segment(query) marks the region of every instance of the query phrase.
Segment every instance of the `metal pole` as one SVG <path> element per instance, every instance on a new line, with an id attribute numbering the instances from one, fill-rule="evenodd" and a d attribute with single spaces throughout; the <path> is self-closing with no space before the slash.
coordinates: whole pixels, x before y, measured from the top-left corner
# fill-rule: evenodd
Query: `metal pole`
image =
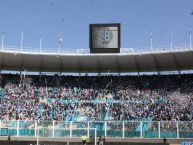
<path id="1" fill-rule="evenodd" d="M 95 145 L 97 145 L 97 132 L 95 127 Z"/>
<path id="2" fill-rule="evenodd" d="M 158 123 L 158 136 L 160 139 L 160 120 Z"/>
<path id="3" fill-rule="evenodd" d="M 37 135 L 37 121 L 35 121 L 35 138 Z"/>
<path id="4" fill-rule="evenodd" d="M 60 45 L 58 48 L 58 55 L 60 51 Z"/>
<path id="5" fill-rule="evenodd" d="M 58 34 L 58 53 L 62 52 L 61 51 L 61 45 L 63 41 L 63 40 L 60 34 Z"/>
<path id="6" fill-rule="evenodd" d="M 87 124 L 88 129 L 87 133 L 88 139 L 90 135 L 89 128 L 89 120 Z"/>
<path id="7" fill-rule="evenodd" d="M 39 136 L 37 136 L 37 145 L 39 145 Z M 39 132 L 39 130 L 37 131 Z M 38 134 L 39 134 L 40 133 L 38 133 Z"/>
<path id="8" fill-rule="evenodd" d="M 59 55 L 60 47 L 60 34 L 58 34 L 58 53 Z"/>
<path id="9" fill-rule="evenodd" d="M 179 138 L 179 125 L 178 120 L 176 124 L 177 130 L 177 138 Z"/>
<path id="10" fill-rule="evenodd" d="M 105 120 L 105 136 L 107 136 L 107 122 Z"/>
<path id="11" fill-rule="evenodd" d="M 70 138 L 72 138 L 72 120 L 70 123 Z"/>
<path id="12" fill-rule="evenodd" d="M 42 50 L 42 35 L 40 35 L 40 42 L 39 40 L 40 46 L 40 54 Z"/>
<path id="13" fill-rule="evenodd" d="M 54 126 L 52 126 L 53 128 L 52 136 L 54 137 L 55 135 L 54 131 L 55 133 L 55 122 L 54 120 L 52 125 Z"/>
<path id="14" fill-rule="evenodd" d="M 142 126 L 143 122 L 141 120 L 140 125 L 140 138 L 144 137 L 143 136 L 142 131 Z"/>
<path id="15" fill-rule="evenodd" d="M 172 31 L 170 31 L 170 48 L 171 52 L 173 48 L 173 42 Z"/>
<path id="16" fill-rule="evenodd" d="M 23 49 L 23 31 L 21 34 L 21 53 Z"/>
<path id="17" fill-rule="evenodd" d="M 2 33 L 2 44 L 1 48 L 3 51 L 4 47 L 4 37 L 5 33 L 3 31 Z"/>
<path id="18" fill-rule="evenodd" d="M 1 124 L 1 119 L 0 122 L 0 133 L 1 131 L 1 127 L 2 129 Z"/>
<path id="19" fill-rule="evenodd" d="M 19 119 L 17 122 L 17 137 L 19 137 Z"/>
<path id="20" fill-rule="evenodd" d="M 150 34 L 150 40 L 151 52 L 153 52 L 153 40 L 152 31 Z"/>
<path id="21" fill-rule="evenodd" d="M 123 139 L 125 137 L 124 133 L 125 129 L 124 124 L 124 120 L 122 123 L 122 128 L 123 132 L 122 137 Z"/>
<path id="22" fill-rule="evenodd" d="M 189 31 L 189 44 L 190 42 L 189 46 L 190 44 L 190 49 L 192 49 L 192 39 L 191 28 Z"/>

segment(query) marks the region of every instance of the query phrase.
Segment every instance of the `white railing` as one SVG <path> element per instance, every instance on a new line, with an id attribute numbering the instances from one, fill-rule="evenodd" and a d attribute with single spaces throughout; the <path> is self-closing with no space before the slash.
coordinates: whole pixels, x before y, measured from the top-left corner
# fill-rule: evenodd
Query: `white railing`
<path id="1" fill-rule="evenodd" d="M 1 45 L 0 51 L 3 52 L 23 53 L 30 53 L 47 54 L 90 54 L 90 50 L 88 49 L 72 49 L 58 48 L 34 48 L 32 47 L 8 46 Z M 188 51 L 193 51 L 193 47 L 190 45 L 184 45 L 182 46 L 177 46 L 172 48 L 172 50 L 169 46 L 167 47 L 157 47 L 152 49 L 148 48 L 121 48 L 120 51 L 121 54 L 138 54 L 155 53 L 173 52 Z"/>
<path id="2" fill-rule="evenodd" d="M 163 137 L 172 138 L 193 138 L 193 121 L 178 121 L 180 122 L 172 121 L 102 121 L 78 122 L 46 121 L 10 121 L 0 120 L 0 136 L 7 136 L 9 135 L 19 137 L 36 137 L 38 128 L 44 128 L 46 136 L 51 137 L 69 137 L 70 134 L 72 134 L 73 130 L 78 130 L 81 128 L 87 128 L 88 134 L 91 134 L 90 129 L 96 128 L 97 132 L 97 136 L 115 137 L 130 138 L 165 138 Z M 78 136 L 80 132 L 76 132 L 77 137 Z M 69 130 L 67 131 L 60 131 L 62 130 Z"/>

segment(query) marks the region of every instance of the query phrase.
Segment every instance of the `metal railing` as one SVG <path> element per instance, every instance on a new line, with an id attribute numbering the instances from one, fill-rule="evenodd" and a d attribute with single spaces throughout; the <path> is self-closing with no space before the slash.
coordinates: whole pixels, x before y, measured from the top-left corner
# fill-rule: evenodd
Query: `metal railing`
<path id="1" fill-rule="evenodd" d="M 29 53 L 46 54 L 61 54 L 59 55 L 66 54 L 82 54 L 82 55 L 86 54 L 90 54 L 90 50 L 88 49 L 74 49 L 56 48 L 34 48 L 32 47 L 8 46 L 1 45 L 0 53 L 1 52 L 5 52 L 22 53 Z M 172 52 L 189 51 L 193 51 L 193 47 L 190 45 L 181 45 L 183 46 L 178 46 L 171 48 L 169 46 L 161 47 L 157 47 L 152 49 L 148 48 L 121 48 L 120 50 L 120 54 L 135 54 L 158 53 Z"/>
<path id="2" fill-rule="evenodd" d="M 78 122 L 56 121 L 18 121 L 20 120 L 14 121 L 8 121 L 2 120 L 0 123 L 0 136 L 7 136 L 9 135 L 19 137 L 36 137 L 38 128 L 44 128 L 44 132 L 46 136 L 53 137 L 70 137 L 67 135 L 72 134 L 73 130 L 83 128 L 87 128 L 89 135 L 89 130 L 96 127 L 97 136 L 115 137 L 130 138 L 165 138 L 163 137 L 170 138 L 193 138 L 193 121 L 178 121 L 180 122 L 172 121 L 100 121 Z M 77 135 L 78 137 L 80 133 L 81 136 L 81 132 L 78 131 Z"/>

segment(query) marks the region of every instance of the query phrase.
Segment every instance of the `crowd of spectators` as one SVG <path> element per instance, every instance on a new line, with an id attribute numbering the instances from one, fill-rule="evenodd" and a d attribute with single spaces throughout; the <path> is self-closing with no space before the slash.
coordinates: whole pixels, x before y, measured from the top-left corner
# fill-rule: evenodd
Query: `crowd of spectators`
<path id="1" fill-rule="evenodd" d="M 143 120 L 148 119 L 158 121 L 162 120 L 177 121 L 193 121 L 193 75 L 189 74 L 183 75 L 162 75 L 140 76 L 57 76 L 59 75 L 52 76 L 38 75 L 28 76 L 24 76 L 9 74 L 1 74 L 0 79 L 0 119 L 7 120 L 51 120 L 64 121 L 66 120 L 83 121 L 122 120 L 126 121 L 137 120 Z"/>

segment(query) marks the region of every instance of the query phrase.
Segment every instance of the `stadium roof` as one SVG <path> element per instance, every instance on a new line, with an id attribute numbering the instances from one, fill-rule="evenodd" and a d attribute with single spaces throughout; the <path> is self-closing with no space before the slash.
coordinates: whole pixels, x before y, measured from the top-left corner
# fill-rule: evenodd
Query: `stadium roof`
<path id="1" fill-rule="evenodd" d="M 170 50 L 168 49 L 154 49 L 153 51 L 147 50 L 149 51 L 136 51 L 133 49 L 121 49 L 121 53 L 117 54 L 90 54 L 88 49 L 80 49 L 76 51 L 60 51 L 60 52 L 41 50 L 43 51 L 37 51 L 34 49 L 28 50 L 30 49 L 10 48 L 8 47 L 0 50 L 0 70 L 18 71 L 22 71 L 24 70 L 32 72 L 71 72 L 90 73 L 119 72 L 117 73 L 128 72 L 153 72 L 170 71 L 193 70 L 193 49 L 188 47 L 181 47 Z"/>

